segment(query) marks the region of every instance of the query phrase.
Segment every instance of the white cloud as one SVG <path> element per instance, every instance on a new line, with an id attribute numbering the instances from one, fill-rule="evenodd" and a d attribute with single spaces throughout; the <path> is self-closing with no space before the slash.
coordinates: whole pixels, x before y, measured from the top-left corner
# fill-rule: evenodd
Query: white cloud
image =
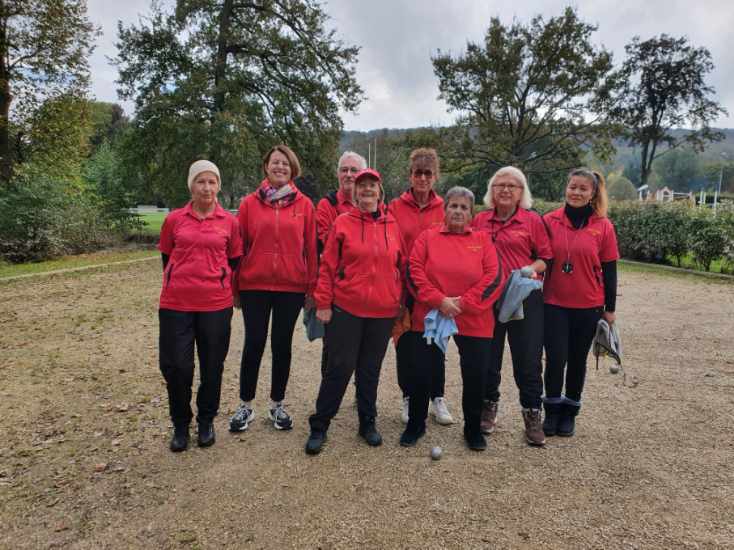
<path id="1" fill-rule="evenodd" d="M 491 2 L 476 0 L 461 0 L 430 2 L 423 0 L 373 0 L 369 3 L 346 0 L 331 0 L 324 6 L 339 37 L 346 43 L 361 46 L 357 76 L 368 97 L 356 115 L 344 113 L 345 128 L 352 129 L 411 127 L 451 123 L 454 116 L 446 112 L 446 105 L 437 99 L 438 89 L 430 58 L 439 49 L 457 54 L 464 50 L 467 42 L 481 40 L 492 16 L 498 16 L 507 24 L 515 17 L 526 22 L 537 12 L 550 16 L 561 13 L 569 2 L 560 0 L 539 0 Z M 581 18 L 600 26 L 593 40 L 613 51 L 617 62 L 624 58 L 624 46 L 635 34 L 645 38 L 664 33 L 676 36 L 687 35 L 694 46 L 705 46 L 710 50 L 716 67 L 708 80 L 716 89 L 718 101 L 728 109 L 730 116 L 721 118 L 716 124 L 723 127 L 734 127 L 734 49 L 729 45 L 734 19 L 734 4 L 727 0 L 713 0 L 697 3 L 681 0 L 653 0 L 643 3 L 630 0 L 600 0 L 582 2 L 576 2 Z M 149 11 L 150 0 L 128 0 L 119 3 L 106 0 L 88 0 L 90 18 L 102 26 L 103 34 L 91 61 L 93 74 L 93 94 L 102 101 L 118 101 L 115 87 L 116 69 L 109 65 L 106 56 L 114 58 L 117 20 L 130 24 Z"/>

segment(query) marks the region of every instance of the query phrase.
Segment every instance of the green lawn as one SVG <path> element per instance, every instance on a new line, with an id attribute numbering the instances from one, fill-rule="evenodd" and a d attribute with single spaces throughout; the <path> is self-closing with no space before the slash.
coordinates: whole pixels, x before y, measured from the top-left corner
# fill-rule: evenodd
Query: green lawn
<path id="1" fill-rule="evenodd" d="M 150 235 L 157 236 L 160 234 L 160 230 L 164 220 L 167 215 L 166 213 L 154 213 L 139 214 L 139 216 L 146 225 L 142 231 L 143 235 Z"/>
<path id="2" fill-rule="evenodd" d="M 122 250 L 118 249 L 79 255 L 67 256 L 53 260 L 20 264 L 12 264 L 0 262 L 0 278 L 10 277 L 20 275 L 41 273 L 51 271 L 98 265 L 145 258 L 158 255 L 157 251 L 152 249 L 140 250 Z"/>

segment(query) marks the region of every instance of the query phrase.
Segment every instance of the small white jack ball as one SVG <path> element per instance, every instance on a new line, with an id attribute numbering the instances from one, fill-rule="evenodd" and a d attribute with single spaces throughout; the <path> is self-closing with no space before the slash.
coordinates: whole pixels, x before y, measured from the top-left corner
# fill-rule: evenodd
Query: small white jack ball
<path id="1" fill-rule="evenodd" d="M 431 449 L 431 453 L 430 454 L 432 459 L 435 460 L 440 460 L 442 456 L 442 449 L 440 446 L 436 446 Z"/>

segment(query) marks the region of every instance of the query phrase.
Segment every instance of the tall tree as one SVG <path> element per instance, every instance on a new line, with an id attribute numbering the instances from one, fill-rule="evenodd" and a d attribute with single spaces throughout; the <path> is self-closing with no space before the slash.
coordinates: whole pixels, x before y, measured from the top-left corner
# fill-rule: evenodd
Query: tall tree
<path id="1" fill-rule="evenodd" d="M 686 37 L 676 38 L 664 34 L 644 41 L 637 36 L 625 47 L 627 56 L 617 75 L 622 87 L 612 95 L 614 104 L 611 110 L 613 118 L 625 127 L 625 136 L 630 144 L 640 146 L 641 173 L 640 180 L 642 185 L 647 184 L 654 160 L 667 151 L 687 143 L 693 150 L 701 151 L 707 142 L 723 139 L 723 134 L 712 129 L 709 124 L 727 111 L 714 100 L 714 89 L 704 81 L 714 67 L 710 52 L 705 47 L 693 47 Z M 671 134 L 670 129 L 690 127 L 690 132 Z"/>
<path id="2" fill-rule="evenodd" d="M 97 31 L 86 15 L 86 0 L 0 0 L 0 181 L 6 184 L 11 180 L 16 162 L 22 160 L 22 150 L 26 132 L 24 126 L 43 102 L 56 97 L 78 94 L 86 89 L 88 77 L 87 57 L 92 51 L 92 44 Z"/>
<path id="3" fill-rule="evenodd" d="M 483 43 L 469 43 L 465 53 L 457 57 L 439 51 L 432 59 L 435 73 L 439 80 L 440 97 L 446 101 L 450 109 L 458 113 L 457 129 L 449 139 L 454 145 L 455 169 L 481 173 L 484 177 L 502 165 L 515 165 L 525 170 L 531 177 L 562 172 L 581 162 L 584 146 L 595 147 L 601 156 L 611 148 L 603 114 L 594 114 L 596 96 L 607 86 L 606 78 L 612 71 L 612 56 L 607 50 L 592 45 L 591 36 L 597 27 L 581 21 L 573 9 L 567 8 L 562 16 L 546 19 L 537 15 L 526 25 L 516 21 L 507 27 L 497 18 L 492 18 Z M 547 190 L 547 195 L 555 195 L 554 190 Z"/>
<path id="4" fill-rule="evenodd" d="M 232 200 L 258 183 L 261 154 L 276 142 L 287 142 L 301 156 L 306 172 L 331 184 L 342 122 L 338 110 L 354 111 L 363 97 L 354 77 L 358 48 L 345 46 L 326 25 L 326 16 L 316 0 L 177 0 L 175 11 L 168 13 L 156 4 L 148 20 L 127 28 L 119 25 L 118 57 L 120 93 L 123 98 L 136 100 L 135 136 L 130 141 L 146 178 L 171 204 L 185 200 L 185 170 L 189 161 L 205 156 L 219 164 L 223 172 L 224 195 Z"/>

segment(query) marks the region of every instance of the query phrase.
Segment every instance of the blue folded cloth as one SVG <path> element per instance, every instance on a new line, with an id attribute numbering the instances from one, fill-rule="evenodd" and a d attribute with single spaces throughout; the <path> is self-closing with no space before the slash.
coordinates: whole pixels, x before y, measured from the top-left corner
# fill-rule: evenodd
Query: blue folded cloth
<path id="1" fill-rule="evenodd" d="M 432 309 L 424 318 L 424 331 L 423 336 L 426 340 L 428 345 L 435 343 L 442 351 L 445 355 L 449 338 L 453 335 L 458 333 L 458 328 L 454 319 L 445 316 L 436 309 Z"/>
<path id="2" fill-rule="evenodd" d="M 306 334 L 309 341 L 324 337 L 325 332 L 325 328 L 323 323 L 316 318 L 316 308 L 312 308 L 310 309 L 304 309 L 303 318 L 303 323 L 306 329 Z"/>
<path id="3" fill-rule="evenodd" d="M 512 272 L 501 297 L 498 303 L 498 313 L 497 320 L 502 323 L 506 323 L 512 320 L 517 320 L 524 319 L 523 301 L 535 290 L 542 289 L 543 283 L 539 280 L 525 277 L 519 269 Z"/>

